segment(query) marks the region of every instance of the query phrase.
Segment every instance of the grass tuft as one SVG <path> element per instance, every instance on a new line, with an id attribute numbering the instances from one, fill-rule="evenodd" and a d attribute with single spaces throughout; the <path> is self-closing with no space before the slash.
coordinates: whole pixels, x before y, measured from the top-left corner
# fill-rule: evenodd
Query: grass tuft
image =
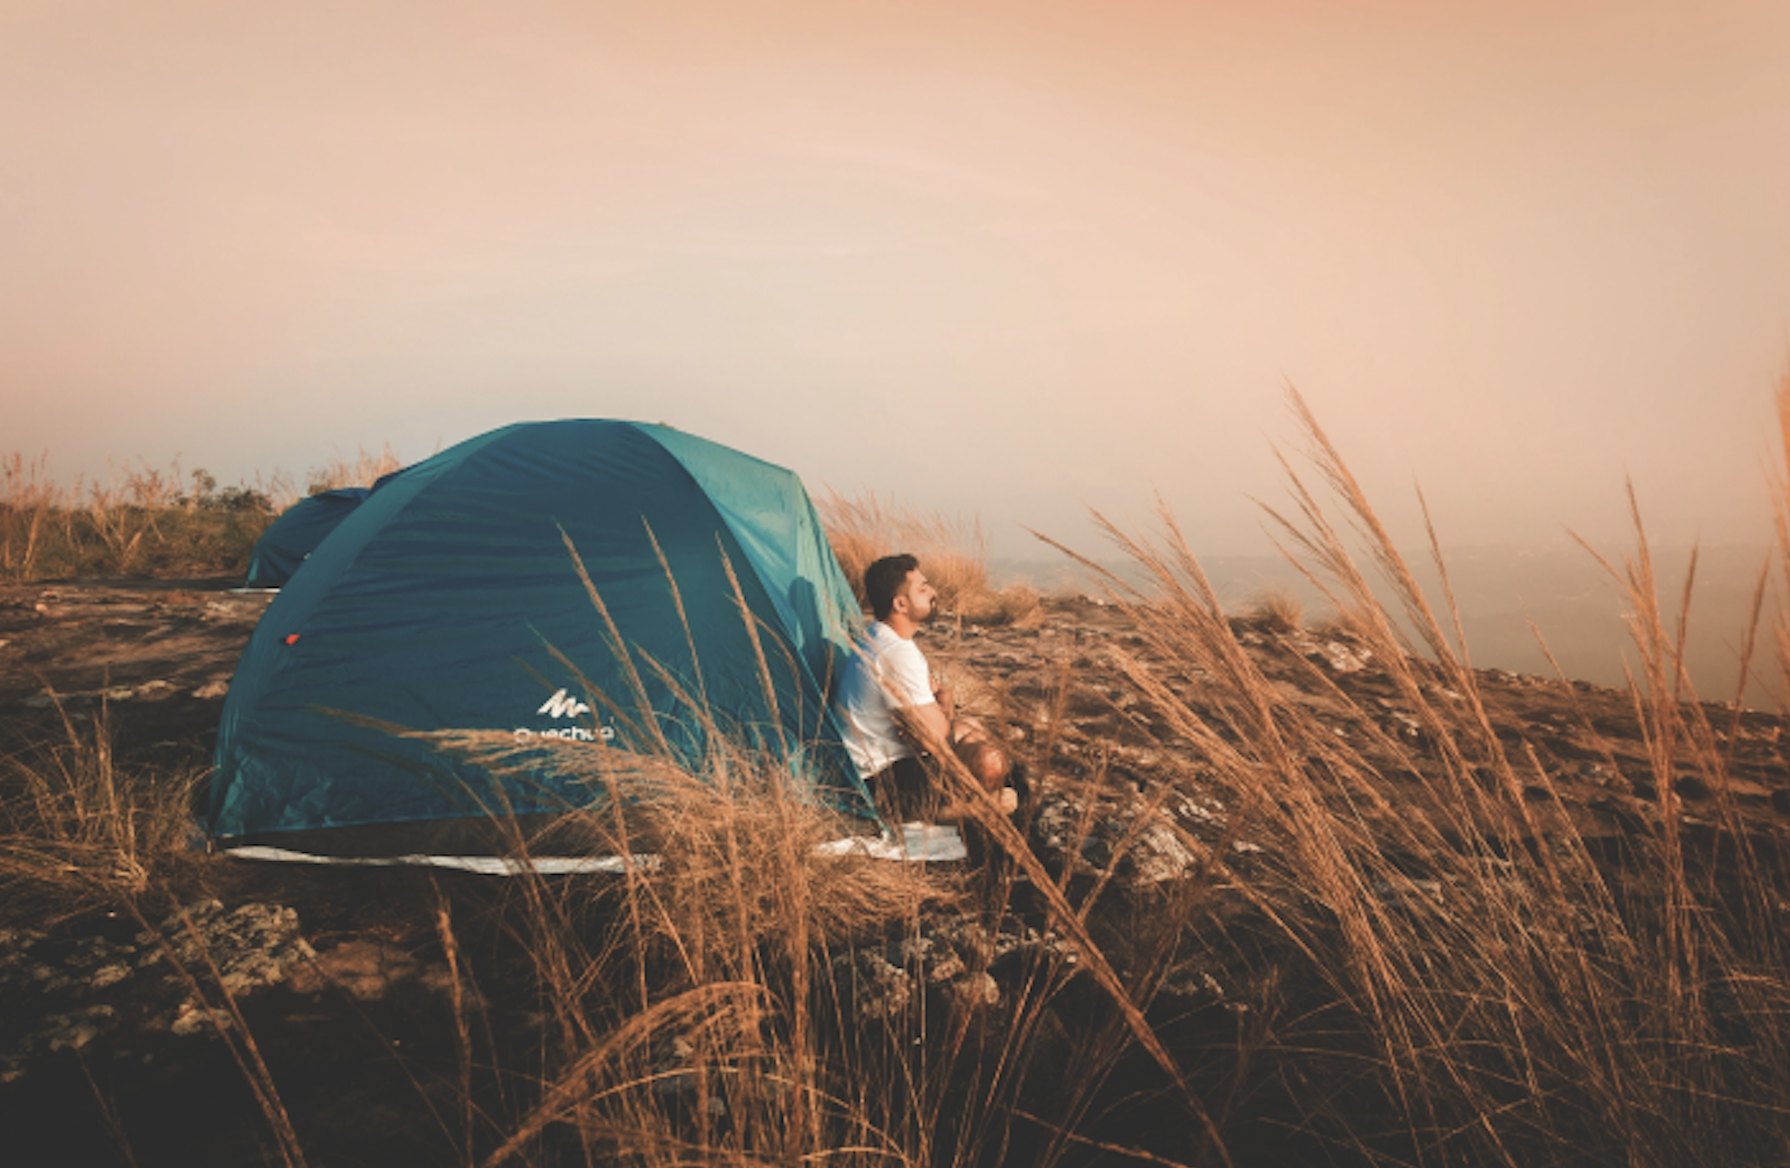
<path id="1" fill-rule="evenodd" d="M 879 557 L 905 552 L 914 554 L 939 595 L 943 612 L 966 622 L 988 625 L 1029 624 L 1042 612 L 1039 591 L 1028 584 L 995 585 L 987 568 L 986 540 L 979 521 L 923 512 L 872 492 L 848 497 L 828 488 L 817 500 L 817 507 L 835 555 L 862 605 L 865 601 L 862 588 L 864 570 Z"/>
<path id="2" fill-rule="evenodd" d="M 1289 635 L 1302 629 L 1304 624 L 1304 609 L 1297 597 L 1287 588 L 1276 586 L 1265 586 L 1254 595 L 1247 606 L 1245 619 L 1262 630 L 1281 635 Z"/>
<path id="3" fill-rule="evenodd" d="M 174 774 L 134 771 L 115 764 L 111 731 L 103 708 L 85 728 L 64 712 L 65 740 L 0 758 L 0 917 L 41 922 L 58 920 L 138 896 L 170 882 L 192 861 L 193 799 L 205 773 L 199 769 Z"/>

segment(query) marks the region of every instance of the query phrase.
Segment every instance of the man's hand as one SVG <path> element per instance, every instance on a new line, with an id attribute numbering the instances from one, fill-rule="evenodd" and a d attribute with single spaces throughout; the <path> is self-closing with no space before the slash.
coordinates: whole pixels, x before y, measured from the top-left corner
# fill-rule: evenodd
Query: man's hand
<path id="1" fill-rule="evenodd" d="M 948 725 L 955 720 L 955 711 L 954 696 L 949 686 L 941 682 L 936 682 L 933 686 L 933 693 L 934 699 L 943 714 Z"/>

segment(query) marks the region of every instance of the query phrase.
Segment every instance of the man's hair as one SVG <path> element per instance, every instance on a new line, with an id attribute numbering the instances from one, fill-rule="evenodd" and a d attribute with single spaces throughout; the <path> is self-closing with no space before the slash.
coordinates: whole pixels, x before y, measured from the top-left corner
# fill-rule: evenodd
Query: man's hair
<path id="1" fill-rule="evenodd" d="M 884 620 L 891 614 L 894 599 L 905 584 L 909 574 L 919 567 L 916 556 L 904 553 L 881 558 L 869 565 L 864 574 L 864 589 L 875 620 Z"/>

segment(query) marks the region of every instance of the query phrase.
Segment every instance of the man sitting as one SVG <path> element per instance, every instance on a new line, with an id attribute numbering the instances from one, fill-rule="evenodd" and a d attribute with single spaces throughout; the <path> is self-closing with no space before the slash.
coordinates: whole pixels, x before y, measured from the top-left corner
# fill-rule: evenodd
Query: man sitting
<path id="1" fill-rule="evenodd" d="M 881 558 L 866 569 L 864 585 L 874 619 L 841 679 L 837 703 L 845 725 L 848 751 L 883 813 L 899 821 L 932 820 L 944 802 L 921 760 L 922 754 L 942 758 L 948 748 L 954 751 L 986 789 L 997 791 L 1002 809 L 1011 812 L 1017 796 L 1001 785 L 1009 769 L 1005 753 L 970 719 L 957 720 L 950 688 L 933 682 L 925 657 L 913 640 L 916 632 L 937 611 L 937 595 L 911 554 Z"/>

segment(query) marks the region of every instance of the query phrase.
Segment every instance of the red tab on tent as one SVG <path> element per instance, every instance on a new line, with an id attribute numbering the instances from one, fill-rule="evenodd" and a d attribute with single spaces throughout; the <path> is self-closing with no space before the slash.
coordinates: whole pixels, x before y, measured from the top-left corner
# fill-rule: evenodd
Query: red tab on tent
<path id="1" fill-rule="evenodd" d="M 285 644 L 292 645 L 296 643 L 299 639 L 300 634 L 295 633 L 289 634 L 284 638 Z"/>

